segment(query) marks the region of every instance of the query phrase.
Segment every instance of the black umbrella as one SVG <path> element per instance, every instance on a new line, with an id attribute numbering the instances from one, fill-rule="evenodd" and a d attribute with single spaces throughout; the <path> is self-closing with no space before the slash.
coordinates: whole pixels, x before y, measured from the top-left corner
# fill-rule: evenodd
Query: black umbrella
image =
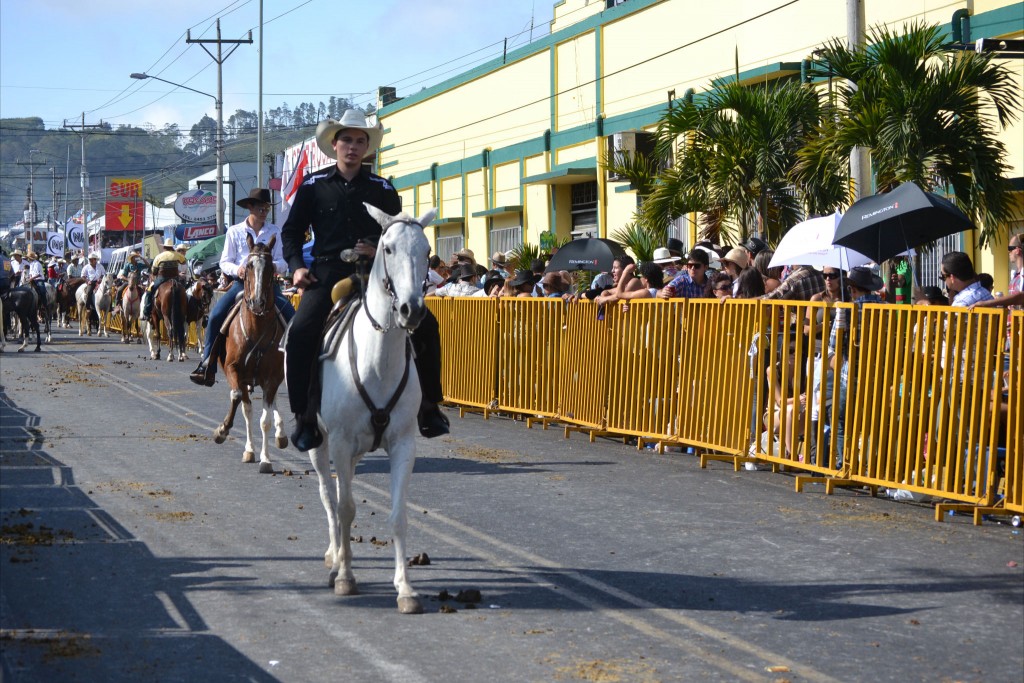
<path id="1" fill-rule="evenodd" d="M 560 247 L 550 260 L 545 272 L 584 270 L 598 272 L 611 271 L 613 260 L 626 254 L 623 247 L 615 241 L 601 238 L 586 238 L 573 240 Z"/>
<path id="2" fill-rule="evenodd" d="M 854 203 L 844 215 L 836 229 L 833 243 L 853 249 L 880 263 L 911 248 L 920 246 L 945 236 L 973 229 L 970 219 L 949 200 L 923 190 L 913 183 L 907 181 L 888 193 L 866 197 Z"/>

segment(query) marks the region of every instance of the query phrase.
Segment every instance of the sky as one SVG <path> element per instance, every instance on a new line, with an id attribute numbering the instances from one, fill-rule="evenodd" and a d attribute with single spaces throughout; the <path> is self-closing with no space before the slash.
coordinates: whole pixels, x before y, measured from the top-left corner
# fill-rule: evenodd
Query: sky
<path id="1" fill-rule="evenodd" d="M 200 44 L 186 44 L 186 30 L 193 39 L 216 39 L 215 19 L 220 18 L 222 39 L 246 39 L 251 28 L 253 44 L 242 44 L 223 61 L 224 121 L 238 109 L 256 111 L 258 104 L 260 0 L 3 0 L 0 4 L 0 118 L 40 116 L 48 129 L 65 124 L 98 123 L 163 126 L 175 122 L 185 132 L 205 114 L 216 118 L 217 67 Z M 442 0 L 438 2 L 419 0 L 263 0 L 263 111 L 287 104 L 327 102 L 331 95 L 344 96 L 361 106 L 375 103 L 377 86 L 396 86 L 399 96 L 407 95 L 501 55 L 506 37 L 510 49 L 530 42 L 532 18 L 534 39 L 547 34 L 555 0 Z M 156 81 L 130 79 L 132 72 L 142 72 L 202 91 L 206 96 Z M 216 45 L 205 45 L 216 56 Z"/>

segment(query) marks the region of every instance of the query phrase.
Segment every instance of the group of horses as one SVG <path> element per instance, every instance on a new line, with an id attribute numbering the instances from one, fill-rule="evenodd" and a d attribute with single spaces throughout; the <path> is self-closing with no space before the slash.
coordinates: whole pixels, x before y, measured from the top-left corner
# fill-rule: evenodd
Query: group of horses
<path id="1" fill-rule="evenodd" d="M 423 229 L 435 218 L 435 209 L 417 219 L 404 213 L 393 217 L 366 204 L 368 212 L 383 228 L 376 255 L 359 300 L 351 302 L 341 322 L 341 332 L 331 336 L 319 359 L 320 386 L 324 388 L 317 422 L 324 437 L 322 445 L 308 452 L 318 476 L 320 497 L 327 516 L 329 543 L 323 559 L 329 569 L 328 584 L 337 596 L 359 593 L 352 567 L 351 528 L 355 513 L 352 484 L 358 462 L 367 453 L 381 447 L 387 452 L 391 471 L 391 514 L 395 568 L 393 581 L 400 613 L 419 614 L 424 609 L 408 578 L 406 568 L 407 490 L 415 458 L 421 391 L 412 357 L 410 333 L 426 315 L 423 289 L 430 248 Z M 243 462 L 255 461 L 252 433 L 252 391 L 262 389 L 260 473 L 273 472 L 268 450 L 272 421 L 277 448 L 288 445 L 275 399 L 285 374 L 285 358 L 280 346 L 286 330 L 274 303 L 272 244 L 257 244 L 249 237 L 250 256 L 245 270 L 243 294 L 226 332 L 225 344 L 209 359 L 224 369 L 230 392 L 229 412 L 213 434 L 217 444 L 226 441 L 240 405 L 247 426 Z M 170 279 L 157 290 L 150 320 L 151 358 L 159 359 L 159 339 L 153 351 L 153 332 L 162 320 L 171 340 L 169 361 L 177 348 L 183 361 L 185 322 L 190 313 L 179 282 Z M 129 330 L 139 316 L 139 282 L 130 280 L 121 297 L 122 341 L 130 341 Z M 78 301 L 79 288 L 72 281 L 66 289 L 74 290 L 81 334 L 91 334 L 84 302 Z M 96 287 L 97 313 L 109 299 L 112 283 L 109 279 Z M 55 309 L 45 308 L 47 325 L 51 309 L 66 313 L 66 300 L 54 301 Z M 37 319 L 34 306 L 24 325 Z M 19 302 L 29 294 L 20 293 L 10 301 Z"/>
<path id="2" fill-rule="evenodd" d="M 26 285 L 12 288 L 0 298 L 0 318 L 3 322 L 0 332 L 0 349 L 4 348 L 7 337 L 11 334 L 22 336 L 22 345 L 17 349 L 20 353 L 28 346 L 30 331 L 36 334 L 36 352 L 42 351 L 41 329 L 45 330 L 46 343 L 52 343 L 51 322 L 55 320 L 58 328 L 72 328 L 72 318 L 77 318 L 80 336 L 90 336 L 109 337 L 112 328 L 120 328 L 122 343 L 149 341 L 151 358 L 159 359 L 161 351 L 161 323 L 167 328 L 171 349 L 168 360 L 172 360 L 175 351 L 180 361 L 187 360 L 185 331 L 189 323 L 196 323 L 199 329 L 207 313 L 213 297 L 213 286 L 203 280 L 195 280 L 187 289 L 178 281 L 167 281 L 157 294 L 153 312 L 145 321 L 141 316 L 144 289 L 136 272 L 129 275 L 118 302 L 112 302 L 116 287 L 113 275 L 108 274 L 95 283 L 91 297 L 86 279 L 79 277 L 65 279 L 56 285 L 45 283 L 46 298 L 40 297 L 34 287 Z M 117 316 L 111 313 L 111 303 L 116 303 Z M 202 352 L 202 333 L 199 333 L 199 351 Z"/>

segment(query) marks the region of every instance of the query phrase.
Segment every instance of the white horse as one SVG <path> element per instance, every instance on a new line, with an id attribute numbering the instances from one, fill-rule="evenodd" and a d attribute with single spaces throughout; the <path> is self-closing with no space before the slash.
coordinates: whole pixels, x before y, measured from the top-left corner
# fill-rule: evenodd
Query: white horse
<path id="1" fill-rule="evenodd" d="M 384 227 L 363 299 L 344 332 L 335 353 L 320 362 L 323 393 L 318 421 L 325 442 L 309 454 L 319 478 L 319 493 L 328 518 L 330 544 L 325 554 L 325 564 L 331 568 L 329 582 L 337 596 L 357 594 L 358 590 L 351 566 L 350 528 L 356 511 L 351 487 L 356 465 L 363 455 L 381 446 L 388 452 L 391 477 L 391 518 L 395 563 L 394 585 L 398 593 L 398 610 L 405 614 L 420 613 L 424 610 L 407 577 L 405 551 L 407 489 L 414 464 L 421 391 L 411 350 L 410 331 L 418 325 L 426 312 L 423 293 L 430 248 L 423 231 L 437 213 L 433 209 L 417 220 L 403 213 L 392 217 L 367 204 L 367 211 Z M 331 460 L 337 475 L 336 489 L 331 486 Z"/>
<path id="2" fill-rule="evenodd" d="M 98 317 L 99 323 L 97 334 L 98 337 L 109 337 L 108 324 L 110 314 L 112 290 L 113 286 L 113 276 L 110 274 L 106 274 L 97 285 L 94 294 L 94 307 Z"/>
<path id="3" fill-rule="evenodd" d="M 137 272 L 132 272 L 129 276 L 127 285 L 122 293 L 121 308 L 122 343 L 130 343 L 134 334 L 137 343 L 142 344 L 142 327 L 140 319 L 142 295 L 142 290 L 138 283 L 138 276 Z"/>
<path id="4" fill-rule="evenodd" d="M 87 282 L 79 286 L 75 293 L 77 313 L 79 322 L 79 336 L 92 336 L 92 329 L 90 321 L 90 310 L 87 298 L 89 283 Z M 98 337 L 101 331 L 105 332 L 106 327 L 105 318 L 98 305 L 104 281 L 108 278 L 104 277 L 96 285 L 94 289 L 94 307 L 99 318 Z M 107 300 L 109 309 L 109 282 L 107 288 Z"/>

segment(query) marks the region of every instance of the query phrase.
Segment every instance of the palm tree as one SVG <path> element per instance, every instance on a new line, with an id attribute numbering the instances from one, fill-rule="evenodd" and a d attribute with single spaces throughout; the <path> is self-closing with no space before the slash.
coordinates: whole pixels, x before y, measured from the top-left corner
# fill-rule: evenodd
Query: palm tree
<path id="1" fill-rule="evenodd" d="M 998 131 L 1017 119 L 1021 104 L 1020 90 L 1009 69 L 993 61 L 990 55 L 964 51 L 952 52 L 943 47 L 945 37 L 938 26 L 914 22 L 899 34 L 882 25 L 871 30 L 867 48 L 853 50 L 838 38 L 822 47 L 822 65 L 814 74 L 842 79 L 835 102 L 822 105 L 827 114 L 815 138 L 801 151 L 796 180 L 810 198 L 822 194 L 821 179 L 841 175 L 855 145 L 869 149 L 877 191 L 885 193 L 901 182 L 912 181 L 927 189 L 948 189 L 960 207 L 983 228 L 979 239 L 982 246 L 1013 213 L 1005 148 L 997 137 Z"/>
<path id="2" fill-rule="evenodd" d="M 710 91 L 702 101 L 673 104 L 659 125 L 657 156 L 674 159 L 673 165 L 657 174 L 656 182 L 631 178 L 628 165 L 609 167 L 633 181 L 634 186 L 650 188 L 637 213 L 637 224 L 652 230 L 687 212 L 701 212 L 701 237 L 720 243 L 740 241 L 757 230 L 775 243 L 788 228 L 803 218 L 806 211 L 819 211 L 818 204 L 806 205 L 790 177 L 798 159 L 797 153 L 818 130 L 821 114 L 819 103 L 813 91 L 795 81 L 746 87 L 733 80 Z M 841 200 L 843 182 L 835 179 L 832 184 L 835 195 L 833 206 Z M 827 186 L 822 182 L 821 196 Z"/>

